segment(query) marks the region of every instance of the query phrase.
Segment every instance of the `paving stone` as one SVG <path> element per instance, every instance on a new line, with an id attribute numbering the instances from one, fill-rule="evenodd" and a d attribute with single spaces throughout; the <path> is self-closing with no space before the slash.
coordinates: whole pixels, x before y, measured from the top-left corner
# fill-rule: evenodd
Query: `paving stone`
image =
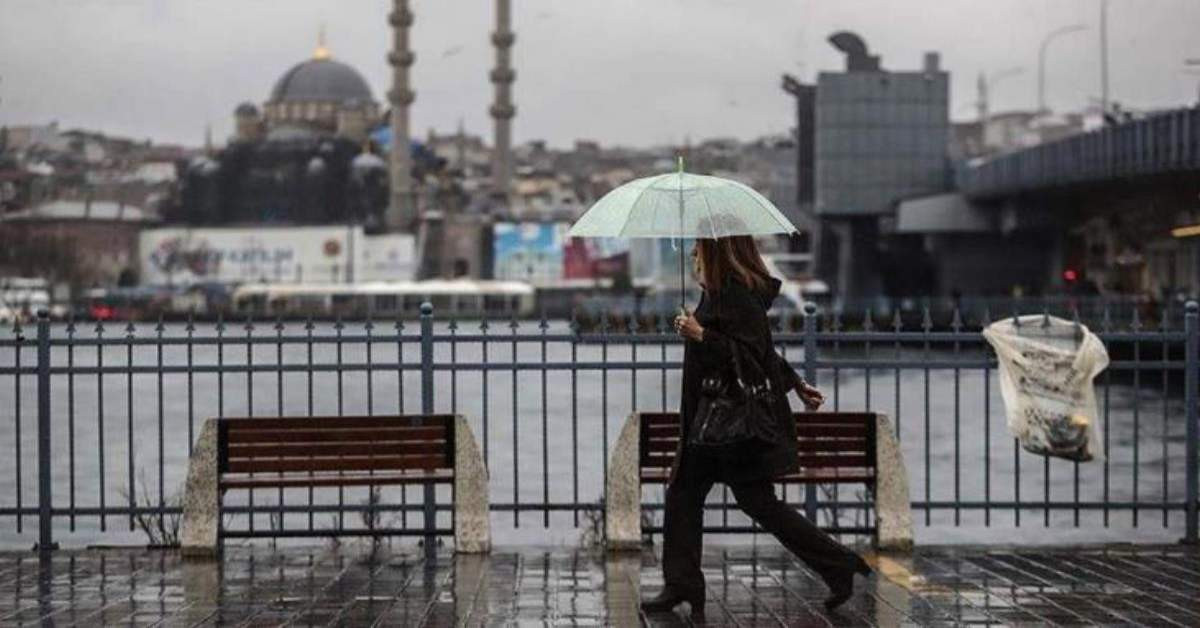
<path id="1" fill-rule="evenodd" d="M 637 601 L 662 587 L 659 549 L 611 558 L 574 548 L 497 547 L 490 555 L 456 555 L 443 548 L 428 562 L 420 548 L 398 545 L 372 555 L 350 542 L 337 548 L 292 546 L 280 549 L 248 545 L 229 547 L 223 562 L 183 563 L 177 552 L 136 549 L 61 551 L 44 560 L 27 553 L 0 553 L 0 624 L 216 626 L 223 625 L 543 626 L 687 625 L 682 614 L 648 616 L 640 612 Z M 883 575 L 859 581 L 860 593 L 835 614 L 823 610 L 824 584 L 780 546 L 706 546 L 702 565 L 708 588 L 704 625 L 1068 625 L 1103 624 L 1200 625 L 1200 550 L 1175 546 L 1103 546 L 1076 548 L 921 547 L 908 559 L 865 553 Z"/>

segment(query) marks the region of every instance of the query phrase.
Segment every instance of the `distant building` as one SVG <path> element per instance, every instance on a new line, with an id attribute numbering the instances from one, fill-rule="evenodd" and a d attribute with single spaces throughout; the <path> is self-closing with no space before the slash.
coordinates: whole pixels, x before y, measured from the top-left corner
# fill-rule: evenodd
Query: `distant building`
<path id="1" fill-rule="evenodd" d="M 852 33 L 837 33 L 829 40 L 846 54 L 847 69 L 843 72 L 821 72 L 816 84 L 814 167 L 815 192 L 812 212 L 819 225 L 814 243 L 819 275 L 833 286 L 835 293 L 843 297 L 869 297 L 895 291 L 882 271 L 893 266 L 888 259 L 896 257 L 909 264 L 917 262 L 903 246 L 907 243 L 885 241 L 894 220 L 895 203 L 902 198 L 945 191 L 951 182 L 947 152 L 950 126 L 948 112 L 949 74 L 940 68 L 937 53 L 926 53 L 923 66 L 917 71 L 890 71 L 879 68 L 879 57 L 868 55 L 864 42 Z"/>
<path id="2" fill-rule="evenodd" d="M 180 208 L 166 217 L 169 222 L 193 225 L 256 224 L 314 225 L 355 223 L 373 232 L 383 230 L 383 214 L 387 204 L 387 163 L 370 148 L 370 134 L 381 122 L 380 107 L 364 78 L 352 67 L 334 59 L 322 41 L 311 58 L 292 66 L 277 81 L 261 109 L 250 102 L 238 105 L 234 112 L 236 134 L 226 148 L 189 162 L 183 179 Z"/>
<path id="3" fill-rule="evenodd" d="M 22 210 L 0 215 L 1 249 L 19 259 L 9 260 L 9 265 L 22 263 L 22 259 L 33 262 L 33 266 L 16 274 L 40 276 L 58 284 L 79 288 L 114 284 L 121 280 L 132 281 L 136 274 L 136 255 L 138 234 L 143 228 L 158 223 L 157 217 L 139 207 L 108 201 L 78 201 L 56 200 Z M 0 267 L 5 266 L 4 256 L 0 254 Z"/>

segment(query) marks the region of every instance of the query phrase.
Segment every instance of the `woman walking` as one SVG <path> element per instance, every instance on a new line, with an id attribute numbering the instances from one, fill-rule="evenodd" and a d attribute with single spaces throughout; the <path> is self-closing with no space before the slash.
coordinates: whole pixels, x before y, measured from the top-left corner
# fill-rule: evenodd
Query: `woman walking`
<path id="1" fill-rule="evenodd" d="M 656 597 L 643 600 L 642 608 L 648 612 L 670 610 L 683 601 L 689 601 L 693 614 L 703 615 L 705 587 L 700 565 L 704 501 L 715 481 L 729 485 L 739 507 L 821 577 L 832 591 L 825 604 L 832 610 L 853 595 L 853 575 L 872 573 L 865 561 L 817 527 L 793 507 L 777 499 L 771 478 L 798 470 L 798 454 L 794 421 L 785 395 L 776 395 L 774 412 L 776 417 L 784 417 L 784 438 L 756 454 L 737 457 L 724 457 L 689 447 L 686 437 L 698 407 L 701 383 L 707 376 L 731 377 L 731 365 L 737 350 L 750 350 L 761 361 L 777 391 L 795 390 L 806 406 L 813 410 L 824 401 L 820 392 L 802 379 L 775 351 L 766 312 L 780 290 L 780 281 L 767 274 L 752 236 L 735 236 L 697 240 L 692 253 L 693 270 L 704 292 L 694 314 L 682 314 L 675 319 L 675 329 L 685 340 L 681 400 L 682 432 L 666 491 L 663 558 L 664 588 Z"/>

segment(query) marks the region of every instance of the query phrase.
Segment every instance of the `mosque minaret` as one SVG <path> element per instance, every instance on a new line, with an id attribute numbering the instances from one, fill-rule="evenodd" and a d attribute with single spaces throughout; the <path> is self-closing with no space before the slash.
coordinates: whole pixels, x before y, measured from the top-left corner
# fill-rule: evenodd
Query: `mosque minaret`
<path id="1" fill-rule="evenodd" d="M 393 85 L 388 95 L 391 107 L 392 148 L 390 152 L 390 200 L 386 218 L 387 228 L 391 231 L 408 231 L 413 228 L 416 217 L 415 198 L 411 173 L 409 108 L 416 96 L 409 84 L 409 69 L 416 57 L 409 47 L 409 31 L 415 17 L 409 7 L 409 0 L 394 0 L 394 7 L 389 17 L 393 32 L 393 48 L 387 58 L 393 69 Z"/>
<path id="2" fill-rule="evenodd" d="M 515 72 L 511 66 L 511 49 L 516 37 L 511 28 L 511 11 L 510 0 L 496 0 L 496 29 L 492 34 L 492 42 L 495 48 L 496 65 L 490 74 L 490 79 L 494 86 L 494 101 L 489 111 L 494 123 L 493 182 L 493 195 L 507 205 L 511 195 L 512 176 L 511 123 L 516 111 L 512 101 L 512 84 L 515 79 Z"/>

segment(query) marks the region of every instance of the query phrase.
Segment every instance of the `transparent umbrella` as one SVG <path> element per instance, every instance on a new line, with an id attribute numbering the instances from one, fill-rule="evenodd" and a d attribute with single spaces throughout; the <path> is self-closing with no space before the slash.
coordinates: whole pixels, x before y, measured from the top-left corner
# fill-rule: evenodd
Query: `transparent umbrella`
<path id="1" fill-rule="evenodd" d="M 717 238 L 739 235 L 761 235 L 793 233 L 799 231 L 768 199 L 747 185 L 729 179 L 685 173 L 681 157 L 678 171 L 634 180 L 615 188 L 592 205 L 569 230 L 568 235 L 574 237 L 674 238 L 680 239 Z M 680 272 L 681 306 L 684 284 L 683 251 L 680 246 Z"/>

